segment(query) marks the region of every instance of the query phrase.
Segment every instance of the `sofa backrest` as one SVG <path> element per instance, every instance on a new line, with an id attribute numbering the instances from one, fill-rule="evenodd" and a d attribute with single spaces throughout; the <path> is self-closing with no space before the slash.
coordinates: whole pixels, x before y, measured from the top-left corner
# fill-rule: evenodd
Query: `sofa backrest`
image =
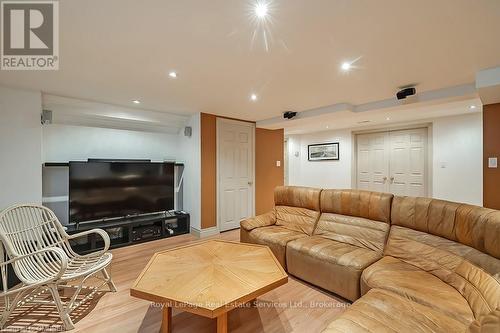
<path id="1" fill-rule="evenodd" d="M 322 190 L 320 203 L 321 209 L 321 215 L 314 233 L 323 237 L 376 251 L 381 251 L 382 253 L 389 229 L 390 213 L 393 194 L 372 192 L 359 190 L 332 190 Z"/>
<path id="2" fill-rule="evenodd" d="M 275 189 L 274 195 L 276 218 L 276 225 L 295 231 L 302 232 L 311 236 L 312 234 L 320 214 L 320 197 L 321 189 L 305 187 L 289 186 L 280 186 Z"/>
<path id="3" fill-rule="evenodd" d="M 404 197 L 394 197 L 391 216 L 392 225 L 388 241 L 385 250 L 385 255 L 393 256 L 420 268 L 436 276 L 459 291 L 468 302 L 476 318 L 489 313 L 500 306 L 500 211 L 493 210 L 475 206 L 426 198 Z"/>
<path id="4" fill-rule="evenodd" d="M 391 215 L 391 205 L 394 196 L 392 194 L 359 190 L 354 190 L 350 189 L 346 190 L 331 189 L 322 191 L 320 203 L 321 205 L 321 212 L 332 213 L 357 217 L 360 217 L 372 220 L 389 223 Z"/>

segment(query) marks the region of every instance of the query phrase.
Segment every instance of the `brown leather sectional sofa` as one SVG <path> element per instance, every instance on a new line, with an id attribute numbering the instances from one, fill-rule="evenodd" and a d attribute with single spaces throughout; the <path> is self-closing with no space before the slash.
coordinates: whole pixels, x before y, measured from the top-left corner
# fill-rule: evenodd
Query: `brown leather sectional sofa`
<path id="1" fill-rule="evenodd" d="M 325 332 L 500 332 L 500 211 L 428 198 L 398 197 L 389 194 L 352 190 L 324 190 L 300 187 L 280 187 L 275 190 L 275 207 L 273 211 L 241 222 L 241 241 L 267 245 L 290 274 L 353 301 L 352 306 L 325 328 Z"/>

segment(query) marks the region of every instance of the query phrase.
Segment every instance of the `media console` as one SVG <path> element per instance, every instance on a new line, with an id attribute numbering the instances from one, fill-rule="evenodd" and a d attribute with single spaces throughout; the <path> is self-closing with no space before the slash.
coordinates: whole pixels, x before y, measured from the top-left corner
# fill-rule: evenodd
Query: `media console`
<path id="1" fill-rule="evenodd" d="M 111 249 L 179 235 L 190 233 L 190 215 L 186 213 L 168 213 L 151 214 L 143 216 L 129 217 L 121 219 L 114 219 L 111 221 L 101 221 L 82 223 L 68 226 L 67 234 L 75 234 L 80 232 L 97 228 L 102 229 L 108 233 L 111 242 L 110 247 Z M 98 235 L 91 234 L 71 241 L 72 248 L 78 253 L 82 254 L 94 251 L 104 247 L 104 243 Z"/>

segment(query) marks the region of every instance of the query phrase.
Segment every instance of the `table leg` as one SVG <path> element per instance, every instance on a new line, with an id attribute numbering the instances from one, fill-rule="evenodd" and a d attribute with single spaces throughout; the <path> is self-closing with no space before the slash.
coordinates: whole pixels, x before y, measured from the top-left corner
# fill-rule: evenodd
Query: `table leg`
<path id="1" fill-rule="evenodd" d="M 226 312 L 217 317 L 217 333 L 226 333 L 228 332 L 227 317 L 227 312 Z"/>
<path id="2" fill-rule="evenodd" d="M 165 306 L 163 309 L 162 318 L 162 323 L 160 333 L 171 333 L 172 319 L 172 308 L 170 307 Z"/>

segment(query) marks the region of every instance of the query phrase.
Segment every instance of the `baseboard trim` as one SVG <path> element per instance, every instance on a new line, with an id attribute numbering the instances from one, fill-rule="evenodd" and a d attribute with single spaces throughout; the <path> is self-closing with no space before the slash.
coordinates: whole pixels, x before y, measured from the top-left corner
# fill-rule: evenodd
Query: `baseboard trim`
<path id="1" fill-rule="evenodd" d="M 199 238 L 204 238 L 212 236 L 217 235 L 220 233 L 217 227 L 213 227 L 199 230 L 199 229 L 192 227 L 191 228 L 190 233 L 196 237 Z"/>

